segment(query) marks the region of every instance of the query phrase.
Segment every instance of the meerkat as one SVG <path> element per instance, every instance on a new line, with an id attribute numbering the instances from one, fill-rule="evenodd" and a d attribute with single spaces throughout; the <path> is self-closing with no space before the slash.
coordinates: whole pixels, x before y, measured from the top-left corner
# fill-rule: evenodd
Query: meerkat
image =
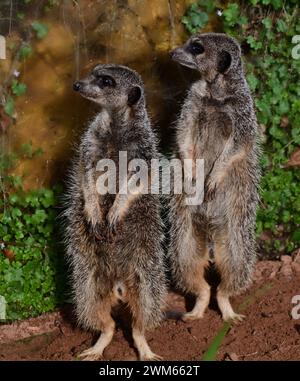
<path id="1" fill-rule="evenodd" d="M 194 35 L 183 45 L 170 53 L 172 59 L 184 66 L 197 70 L 201 78 L 193 83 L 184 102 L 176 127 L 177 154 L 181 160 L 191 159 L 194 164 L 196 159 L 204 159 L 204 201 L 198 206 L 187 205 L 185 193 L 171 198 L 171 241 L 169 255 L 173 277 L 178 286 L 196 296 L 195 308 L 183 315 L 183 320 L 188 321 L 201 318 L 210 301 L 210 287 L 203 274 L 212 260 L 221 277 L 216 296 L 224 321 L 239 321 L 244 317 L 234 312 L 229 297 L 242 292 L 250 284 L 252 271 L 256 261 L 255 238 L 254 234 L 260 172 L 259 165 L 259 147 L 257 139 L 257 123 L 252 98 L 243 71 L 240 46 L 235 40 L 224 34 L 210 33 Z"/>
<path id="2" fill-rule="evenodd" d="M 160 215 L 160 205 L 159 196 L 145 193 L 141 190 L 126 194 L 120 191 L 122 185 L 117 175 L 118 191 L 113 195 L 98 188 L 99 175 L 106 173 L 97 170 L 97 163 L 102 159 L 114 160 L 117 170 L 120 166 L 119 151 L 126 151 L 128 162 L 134 159 L 143 159 L 150 166 L 151 159 L 158 157 L 157 138 L 151 127 L 146 110 L 143 83 L 138 73 L 124 66 L 110 64 L 100 65 L 95 67 L 87 78 L 74 83 L 73 88 L 82 96 L 96 103 L 100 109 L 95 118 L 89 125 L 81 141 L 76 161 L 71 175 L 66 213 L 67 256 L 71 266 L 73 291 L 76 313 L 79 322 L 84 328 L 101 332 L 100 337 L 94 346 L 84 351 L 79 357 L 89 360 L 101 358 L 104 350 L 113 338 L 115 323 L 111 315 L 111 308 L 120 302 L 127 304 L 132 314 L 132 333 L 134 342 L 141 360 L 157 360 L 161 358 L 152 352 L 145 338 L 145 330 L 158 325 L 162 318 L 166 287 L 162 242 L 163 242 L 163 225 Z M 130 171 L 128 166 L 128 184 L 134 174 L 134 170 Z"/>

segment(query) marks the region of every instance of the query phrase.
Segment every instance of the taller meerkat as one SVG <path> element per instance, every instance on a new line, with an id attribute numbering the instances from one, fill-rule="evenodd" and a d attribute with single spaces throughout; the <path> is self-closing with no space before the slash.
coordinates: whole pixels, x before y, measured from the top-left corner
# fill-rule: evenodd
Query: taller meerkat
<path id="1" fill-rule="evenodd" d="M 185 314 L 183 319 L 187 321 L 201 318 L 209 303 L 210 295 L 210 287 L 204 278 L 204 271 L 210 259 L 213 259 L 222 279 L 217 290 L 217 301 L 224 320 L 240 320 L 242 316 L 234 313 L 228 297 L 239 293 L 247 287 L 251 280 L 251 275 L 256 259 L 254 230 L 257 204 L 259 199 L 258 192 L 259 175 L 257 135 L 257 123 L 252 98 L 243 71 L 240 46 L 235 40 L 223 34 L 208 33 L 192 36 L 183 46 L 171 52 L 172 59 L 187 67 L 197 70 L 202 78 L 192 85 L 185 100 L 177 126 L 177 146 L 179 159 L 204 159 L 204 200 L 201 205 L 193 206 L 187 205 L 185 195 L 174 196 L 171 202 L 171 235 L 170 260 L 174 279 L 181 288 L 196 295 L 196 302 L 192 311 Z M 214 257 L 210 258 L 212 249 Z"/>

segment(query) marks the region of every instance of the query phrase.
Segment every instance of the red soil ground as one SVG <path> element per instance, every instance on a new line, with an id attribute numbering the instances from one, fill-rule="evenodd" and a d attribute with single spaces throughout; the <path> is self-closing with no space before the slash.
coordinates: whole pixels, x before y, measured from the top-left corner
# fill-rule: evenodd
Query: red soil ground
<path id="1" fill-rule="evenodd" d="M 300 360 L 300 319 L 293 319 L 291 311 L 296 306 L 292 304 L 292 297 L 300 294 L 300 269 L 299 258 L 291 262 L 290 257 L 284 256 L 280 262 L 266 261 L 259 262 L 256 268 L 253 286 L 244 294 L 233 299 L 233 306 L 237 309 L 246 301 L 248 306 L 241 312 L 246 315 L 244 321 L 232 327 L 220 347 L 217 356 L 217 360 Z M 79 353 L 91 345 L 97 337 L 80 329 L 75 326 L 68 308 L 25 321 L 0 326 L 0 360 L 74 360 Z M 214 302 L 212 302 L 203 319 L 190 323 L 185 323 L 177 319 L 186 308 L 187 303 L 183 296 L 171 292 L 169 296 L 168 305 L 168 319 L 158 328 L 152 332 L 147 333 L 147 339 L 152 349 L 166 360 L 200 360 L 219 330 L 224 325 Z M 118 320 L 119 326 L 112 342 L 104 354 L 104 360 L 137 360 L 137 355 L 133 345 L 128 327 L 128 320 L 125 314 L 119 314 Z"/>

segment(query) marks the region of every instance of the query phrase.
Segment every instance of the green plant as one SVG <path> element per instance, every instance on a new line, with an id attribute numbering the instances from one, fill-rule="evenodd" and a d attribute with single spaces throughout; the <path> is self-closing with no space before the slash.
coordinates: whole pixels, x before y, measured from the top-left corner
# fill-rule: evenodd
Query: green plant
<path id="1" fill-rule="evenodd" d="M 7 319 L 13 320 L 37 315 L 54 309 L 64 301 L 65 270 L 62 251 L 58 240 L 57 223 L 57 210 L 58 198 L 61 192 L 61 187 L 56 186 L 51 189 L 45 188 L 27 191 L 23 189 L 21 180 L 18 176 L 7 174 L 8 169 L 14 166 L 18 159 L 18 155 L 2 155 L 0 161 L 2 173 L 0 187 L 3 196 L 0 205 L 0 295 L 5 297 L 7 305 Z M 33 150 L 29 143 L 21 148 L 20 156 L 30 158 L 40 154 L 40 150 Z"/>
<path id="2" fill-rule="evenodd" d="M 218 352 L 223 343 L 226 336 L 232 328 L 233 323 L 229 322 L 224 322 L 222 327 L 221 327 L 203 355 L 202 357 L 202 361 L 216 361 L 217 359 Z M 259 298 L 263 296 L 267 293 L 273 288 L 273 284 L 269 283 L 260 288 L 253 294 L 246 298 L 238 307 L 237 312 L 241 312 L 256 302 Z"/>
<path id="3" fill-rule="evenodd" d="M 11 117 L 13 117 L 15 108 L 15 104 L 14 100 L 10 95 L 6 100 L 6 102 L 4 106 L 4 110 L 7 115 Z"/>
<path id="4" fill-rule="evenodd" d="M 32 50 L 31 46 L 27 43 L 26 44 L 22 44 L 19 50 L 18 54 L 18 58 L 21 60 L 25 59 L 31 56 L 32 52 Z"/>
<path id="5" fill-rule="evenodd" d="M 206 25 L 209 19 L 209 13 L 211 13 L 216 9 L 214 0 L 199 0 L 188 8 L 186 15 L 182 17 L 182 22 L 190 33 L 195 33 Z"/>
<path id="6" fill-rule="evenodd" d="M 17 113 L 15 111 L 15 105 L 14 96 L 20 96 L 25 94 L 27 90 L 27 85 L 18 81 L 13 75 L 9 74 L 8 78 L 3 82 L 6 82 L 5 86 L 1 87 L 2 98 L 1 103 L 6 114 L 12 119 L 17 117 Z M 14 66 L 15 67 L 11 67 L 10 73 L 14 73 L 20 65 L 20 61 L 23 61 L 27 59 L 32 55 L 33 51 L 31 45 L 28 41 L 21 41 L 18 43 L 8 41 L 7 45 L 14 54 L 16 59 L 11 60 Z M 35 33 L 37 39 L 42 39 L 46 37 L 49 31 L 49 27 L 45 24 L 39 21 L 35 21 L 31 23 L 31 27 Z M 47 3 L 47 10 L 49 10 L 59 3 L 55 0 L 49 0 Z M 25 13 L 17 13 L 16 15 L 20 21 L 25 18 Z M 29 4 L 32 0 L 23 0 L 25 4 Z"/>
<path id="7" fill-rule="evenodd" d="M 18 152 L 0 153 L 0 189 L 2 197 L 0 203 L 0 296 L 5 298 L 7 306 L 7 319 L 12 320 L 30 317 L 52 310 L 65 300 L 65 275 L 66 271 L 57 228 L 58 200 L 62 187 L 56 186 L 46 189 L 24 190 L 21 177 L 14 175 L 13 170 L 19 159 L 31 159 L 42 154 L 43 150 L 33 148 L 32 143 L 23 143 Z M 26 96 L 27 86 L 19 80 L 21 64 L 33 54 L 33 41 L 24 41 L 20 39 L 18 43 L 9 41 L 7 45 L 11 52 L 11 61 L 12 65 L 1 89 L 2 93 L 2 104 L 4 113 L 0 112 L 0 116 L 4 126 L 11 126 L 18 115 L 15 109 L 15 97 Z M 23 35 L 32 35 L 30 29 L 32 28 L 37 39 L 46 37 L 48 30 L 48 26 L 38 21 L 34 21 L 29 27 L 26 22 L 21 23 L 26 31 Z M 21 13 L 15 14 L 20 20 L 24 20 L 29 10 L 24 6 Z M 59 3 L 55 0 L 48 0 L 46 12 Z M 29 4 L 32 0 L 23 0 L 25 4 Z"/>
<path id="8" fill-rule="evenodd" d="M 32 23 L 32 27 L 35 32 L 38 39 L 42 39 L 46 37 L 48 33 L 49 28 L 48 27 L 46 24 L 36 21 Z"/>
<path id="9" fill-rule="evenodd" d="M 18 82 L 15 78 L 12 82 L 11 89 L 12 89 L 12 93 L 17 96 L 20 96 L 26 93 L 27 89 L 27 88 L 26 84 Z"/>
<path id="10" fill-rule="evenodd" d="M 261 204 L 257 218 L 257 234 L 263 252 L 277 257 L 281 252 L 290 252 L 300 246 L 300 162 L 291 164 L 291 155 L 299 150 L 300 142 L 300 61 L 292 58 L 292 37 L 300 33 L 300 14 L 297 0 L 249 0 L 229 3 L 223 10 L 221 18 L 224 31 L 238 39 L 248 52 L 245 58 L 245 63 L 248 83 L 254 95 L 258 121 L 262 132 L 263 144 L 261 194 Z M 188 30 L 193 33 L 199 31 L 192 27 L 192 21 L 187 12 L 185 23 Z"/>

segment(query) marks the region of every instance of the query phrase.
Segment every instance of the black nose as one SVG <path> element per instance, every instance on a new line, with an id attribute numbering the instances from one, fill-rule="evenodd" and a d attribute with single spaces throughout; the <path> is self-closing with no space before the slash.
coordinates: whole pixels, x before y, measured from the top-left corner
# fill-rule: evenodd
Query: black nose
<path id="1" fill-rule="evenodd" d="M 77 82 L 74 83 L 73 86 L 74 91 L 79 91 L 81 88 L 81 83 L 77 81 Z"/>
<path id="2" fill-rule="evenodd" d="M 175 53 L 174 50 L 170 51 L 169 54 L 170 58 L 174 58 L 173 57 Z"/>

